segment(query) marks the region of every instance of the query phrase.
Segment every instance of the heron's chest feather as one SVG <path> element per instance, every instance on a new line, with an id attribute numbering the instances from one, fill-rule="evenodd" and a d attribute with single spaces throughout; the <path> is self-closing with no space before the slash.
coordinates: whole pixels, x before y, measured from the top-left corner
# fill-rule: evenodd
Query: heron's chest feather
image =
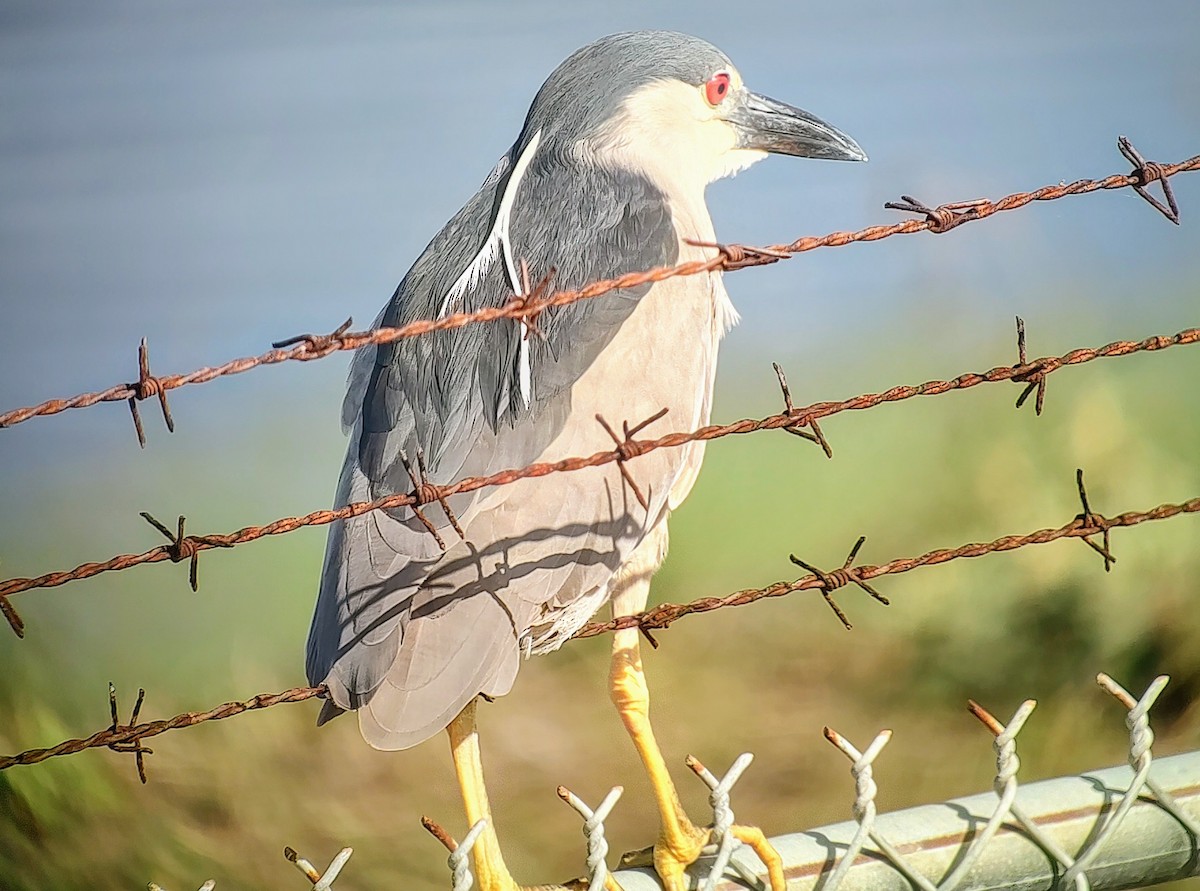
<path id="1" fill-rule="evenodd" d="M 714 255 L 714 249 L 698 247 L 690 242 L 713 244 L 717 242 L 713 224 L 701 194 L 693 197 L 683 194 L 669 198 L 673 222 L 680 241 L 678 262 L 682 263 L 697 260 L 708 260 Z M 718 272 L 702 276 L 707 281 L 711 294 L 711 303 L 714 312 L 715 336 L 719 340 L 740 321 L 740 316 L 724 287 L 722 274 Z"/>

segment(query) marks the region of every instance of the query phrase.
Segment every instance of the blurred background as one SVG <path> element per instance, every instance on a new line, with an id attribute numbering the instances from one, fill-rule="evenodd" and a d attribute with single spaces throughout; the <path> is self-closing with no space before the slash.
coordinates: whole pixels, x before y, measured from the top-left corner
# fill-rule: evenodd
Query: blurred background
<path id="1" fill-rule="evenodd" d="M 866 166 L 772 159 L 709 191 L 719 236 L 754 245 L 901 219 L 880 206 L 906 192 L 934 204 L 1128 170 L 1114 143 L 1124 133 L 1150 158 L 1171 162 L 1200 152 L 1200 7 L 1188 0 L 1160 3 L 1144 18 L 1117 2 L 971 4 L 632 2 L 276 3 L 0 3 L 0 411 L 135 378 L 137 340 L 148 336 L 154 372 L 165 375 L 264 351 L 275 338 L 370 321 L 428 239 L 476 188 L 515 135 L 540 82 L 573 49 L 610 31 L 659 26 L 698 33 L 727 50 L 753 88 L 809 109 L 852 134 L 872 157 Z M 680 621 L 647 659 L 657 730 L 694 817 L 704 818 L 706 794 L 681 766 L 690 751 L 720 772 L 743 749 L 758 755 L 737 791 L 737 814 L 775 834 L 849 818 L 852 787 L 844 759 L 820 737 L 826 723 L 863 745 L 883 726 L 896 734 L 877 766 L 882 809 L 990 789 L 993 762 L 987 734 L 963 710 L 968 695 L 1004 718 L 1027 696 L 1041 704 L 1021 738 L 1026 780 L 1124 762 L 1122 713 L 1092 682 L 1100 669 L 1138 691 L 1160 671 L 1173 679 L 1154 714 L 1160 754 L 1196 748 L 1200 719 L 1200 525 L 1188 516 L 1116 534 L 1113 573 L 1080 543 L 1066 542 L 880 579 L 889 609 L 848 588 L 839 598 L 856 627 L 846 633 L 818 597 L 806 594 Z M 1011 407 L 1019 388 L 999 385 L 829 419 L 835 458 L 780 432 L 715 442 L 695 493 L 673 520 L 672 551 L 652 596 L 674 602 L 796 577 L 787 554 L 835 567 L 860 533 L 867 563 L 1064 523 L 1078 512 L 1073 471 L 1085 467 L 1094 509 L 1110 514 L 1188 498 L 1200 491 L 1200 349 L 1183 348 L 1064 370 L 1051 379 L 1043 418 Z M 817 252 L 726 280 L 745 321 L 725 341 L 714 418 L 722 422 L 779 409 L 771 360 L 787 369 L 798 405 L 1015 362 L 1013 315 L 1027 319 L 1031 357 L 1200 325 L 1200 175 L 1174 179 L 1184 224 L 1174 228 L 1127 189 L 1043 204 L 953 231 Z M 148 786 L 138 785 L 131 758 L 99 750 L 0 773 L 0 883 L 7 889 L 166 886 L 289 889 L 299 880 L 278 852 L 287 843 L 322 865 L 344 844 L 357 851 L 338 887 L 445 887 L 444 853 L 416 824 L 421 813 L 465 831 L 444 738 L 400 754 L 369 751 L 348 718 L 317 731 L 309 702 L 157 737 Z M 162 544 L 138 510 L 203 535 L 328 506 L 344 450 L 338 419 L 348 353 L 174 391 L 175 435 L 146 402 L 147 450 L 138 451 L 125 405 L 111 404 L 0 430 L 0 577 L 32 575 Z M 199 594 L 188 591 L 185 567 L 161 564 L 16 596 L 28 638 L 0 632 L 0 752 L 86 735 L 107 724 L 106 682 L 118 684 L 124 717 L 141 685 L 151 719 L 303 683 L 303 648 L 326 531 L 316 528 L 202 557 Z M 650 844 L 656 829 L 646 782 L 606 696 L 607 638 L 527 662 L 512 694 L 482 710 L 483 739 L 501 840 L 519 881 L 562 879 L 583 871 L 578 821 L 554 796 L 560 782 L 594 803 L 613 783 L 627 786 L 608 831 L 616 852 Z"/>

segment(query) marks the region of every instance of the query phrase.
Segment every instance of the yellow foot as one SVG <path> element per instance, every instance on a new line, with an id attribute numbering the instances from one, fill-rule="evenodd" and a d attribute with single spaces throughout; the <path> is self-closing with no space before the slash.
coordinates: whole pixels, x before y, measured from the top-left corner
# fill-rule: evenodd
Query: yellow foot
<path id="1" fill-rule="evenodd" d="M 653 865 L 666 891 L 686 891 L 688 884 L 685 870 L 698 859 L 704 847 L 709 843 L 712 833 L 711 828 L 700 828 L 685 819 L 670 833 L 663 831 L 653 849 Z"/>
<path id="2" fill-rule="evenodd" d="M 667 891 L 688 888 L 686 870 L 699 858 L 702 850 L 712 842 L 712 827 L 699 828 L 689 823 L 682 828 L 681 837 L 674 839 L 661 838 L 654 846 L 623 854 L 619 861 L 619 869 L 654 867 Z M 768 884 L 771 891 L 785 891 L 786 887 L 782 859 L 759 827 L 735 825 L 729 830 L 737 840 L 751 847 L 768 869 Z"/>
<path id="3" fill-rule="evenodd" d="M 770 843 L 759 827 L 734 825 L 730 830 L 734 837 L 751 848 L 757 855 L 767 868 L 771 891 L 785 891 L 786 883 L 784 875 L 782 858 Z"/>

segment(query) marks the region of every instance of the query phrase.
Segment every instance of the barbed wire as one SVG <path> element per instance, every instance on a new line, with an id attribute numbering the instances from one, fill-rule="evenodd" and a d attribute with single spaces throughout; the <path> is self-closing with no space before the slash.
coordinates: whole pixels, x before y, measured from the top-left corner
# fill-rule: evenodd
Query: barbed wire
<path id="1" fill-rule="evenodd" d="M 32 749 L 13 756 L 0 758 L 0 770 L 19 765 L 35 764 L 55 756 L 74 754 L 94 747 L 107 747 L 119 752 L 140 752 L 150 754 L 150 750 L 135 746 L 140 742 L 168 731 L 232 717 L 246 712 L 270 707 L 284 703 L 301 702 L 324 694 L 327 690 L 322 686 L 302 686 L 272 694 L 266 692 L 241 701 L 229 701 L 203 712 L 185 712 L 168 719 L 127 725 L 120 725 L 115 718 L 112 725 L 85 738 L 67 740 L 49 748 Z M 139 778 L 146 783 L 145 770 L 139 770 Z M 144 698 L 144 690 L 139 690 L 139 705 Z M 112 692 L 110 701 L 115 703 L 115 692 Z M 131 721 L 136 721 L 136 710 Z"/>
<path id="2" fill-rule="evenodd" d="M 744 419 L 725 425 L 709 425 L 690 432 L 670 433 L 655 439 L 639 440 L 631 437 L 649 422 L 663 417 L 663 411 L 632 427 L 626 424 L 624 440 L 598 416 L 617 444 L 612 450 L 502 471 L 486 476 L 469 477 L 446 485 L 433 485 L 413 471 L 414 490 L 298 516 L 284 517 L 267 524 L 247 526 L 229 534 L 185 535 L 182 516 L 174 533 L 147 513 L 140 514 L 171 542 L 143 552 L 118 555 L 103 561 L 84 563 L 72 569 L 0 581 L 0 609 L 19 638 L 24 636 L 24 624 L 9 600 L 12 595 L 37 588 L 53 587 L 104 573 L 162 561 L 189 561 L 191 586 L 196 589 L 198 552 L 213 548 L 229 548 L 268 536 L 290 533 L 300 528 L 325 525 L 374 511 L 409 506 L 417 510 L 427 504 L 441 502 L 453 520 L 445 500 L 450 496 L 553 474 L 618 463 L 635 494 L 641 494 L 625 463 L 654 450 L 767 430 L 783 429 L 819 443 L 828 456 L 833 454 L 817 420 L 846 411 L 867 409 L 920 396 L 932 396 L 1008 380 L 1027 385 L 1017 402 L 1019 408 L 1033 387 L 1040 393 L 1035 405 L 1040 412 L 1047 376 L 1063 368 L 1096 360 L 1162 350 L 1170 347 L 1200 343 L 1200 328 L 1186 329 L 1170 336 L 1157 335 L 1138 341 L 1115 341 L 1101 347 L 1076 349 L 1062 355 L 1025 361 L 1025 328 L 1018 317 L 1018 365 L 997 366 L 981 373 L 964 373 L 954 378 L 893 387 L 881 392 L 863 394 L 846 400 L 818 402 L 801 408 L 794 407 L 785 377 L 776 365 L 785 404 L 784 411 L 757 419 Z"/>
<path id="3" fill-rule="evenodd" d="M 696 246 L 717 250 L 715 257 L 625 274 L 592 283 L 582 288 L 549 292 L 553 273 L 502 306 L 449 314 L 437 319 L 420 319 L 399 327 L 350 332 L 350 319 L 329 334 L 304 334 L 276 342 L 272 350 L 261 355 L 237 358 L 215 367 L 206 366 L 187 373 L 159 377 L 151 374 L 145 338 L 139 348 L 139 378 L 135 381 L 0 413 L 0 428 L 9 427 L 31 419 L 106 402 L 127 401 L 141 446 L 146 445 L 137 402 L 153 397 L 159 400 L 166 425 L 173 433 L 174 427 L 167 400 L 167 391 L 289 361 L 311 361 L 342 351 L 504 319 L 523 321 L 532 326 L 541 311 L 676 277 L 774 264 L 813 249 L 879 241 L 892 236 L 928 231 L 939 235 L 966 223 L 1027 206 L 1034 201 L 1049 201 L 1101 190 L 1131 188 L 1174 223 L 1178 223 L 1178 208 L 1168 179 L 1180 173 L 1200 169 L 1200 154 L 1169 165 L 1145 160 L 1124 136 L 1118 138 L 1118 148 L 1134 167 L 1130 173 L 1044 186 L 1032 191 L 1013 193 L 995 201 L 982 198 L 930 207 L 906 194 L 900 202 L 886 202 L 885 208 L 920 214 L 925 218 L 800 238 L 791 242 L 764 246 L 692 242 Z M 1161 182 L 1166 204 L 1150 196 L 1146 186 L 1156 181 Z"/>
<path id="4" fill-rule="evenodd" d="M 868 580 L 882 576 L 907 572 L 920 567 L 943 564 L 958 559 L 977 557 L 1070 538 L 1080 538 L 1102 554 L 1106 569 L 1116 560 L 1108 548 L 1107 537 L 1111 530 L 1200 511 L 1200 495 L 1182 503 L 1165 503 L 1146 511 L 1131 511 L 1109 518 L 1093 513 L 1080 514 L 1068 523 L 1056 528 L 1044 528 L 1022 535 L 1009 535 L 987 542 L 968 543 L 956 548 L 932 550 L 917 557 L 894 559 L 884 564 L 852 566 L 849 562 L 833 572 L 815 571 L 792 582 L 779 582 L 762 588 L 741 590 L 720 598 L 701 598 L 682 604 L 664 603 L 638 614 L 615 618 L 608 622 L 587 624 L 573 636 L 579 639 L 628 628 L 638 628 L 655 647 L 658 643 L 647 632 L 666 628 L 684 616 L 747 604 L 804 590 L 818 589 L 845 628 L 853 627 L 832 597 L 832 592 L 850 583 L 866 587 L 873 597 L 886 605 L 888 600 L 865 585 Z M 1096 534 L 1105 537 L 1104 545 L 1098 545 L 1088 539 Z M 852 558 L 864 539 L 860 539 L 851 553 Z M 806 566 L 793 556 L 793 561 Z"/>
<path id="5" fill-rule="evenodd" d="M 811 589 L 819 589 L 842 623 L 849 627 L 843 611 L 832 601 L 832 591 L 850 582 L 861 582 L 877 577 L 911 571 L 920 567 L 941 565 L 954 560 L 1008 551 L 1067 538 L 1087 539 L 1097 535 L 1107 536 L 1110 530 L 1200 512 L 1200 495 L 1182 503 L 1166 503 L 1145 511 L 1129 511 L 1113 517 L 1103 517 L 1085 506 L 1085 512 L 1061 527 L 1041 529 L 1022 535 L 1008 535 L 986 543 L 969 543 L 956 548 L 933 550 L 916 557 L 897 558 L 880 565 L 845 566 L 831 573 L 819 570 L 789 582 L 778 582 L 763 588 L 742 590 L 721 598 L 701 598 L 682 604 L 665 603 L 638 614 L 584 626 L 572 639 L 583 639 L 624 628 L 638 627 L 654 646 L 659 645 L 649 632 L 664 628 L 683 617 Z M 139 778 L 145 783 L 143 756 L 151 751 L 140 746 L 141 741 L 165 732 L 285 703 L 300 702 L 325 695 L 324 685 L 297 687 L 277 693 L 260 694 L 243 701 L 230 701 L 203 712 L 184 712 L 166 720 L 136 723 L 145 692 L 141 690 L 129 725 L 118 724 L 115 693 L 110 687 L 111 725 L 84 738 L 69 739 L 47 748 L 33 748 L 14 755 L 0 757 L 0 770 L 38 763 L 52 757 L 74 754 L 93 748 L 106 747 L 115 751 L 136 753 Z M 1106 569 L 1114 560 L 1106 539 L 1103 546 L 1092 544 L 1104 557 Z M 1076 474 L 1081 497 L 1085 502 L 1081 470 Z"/>

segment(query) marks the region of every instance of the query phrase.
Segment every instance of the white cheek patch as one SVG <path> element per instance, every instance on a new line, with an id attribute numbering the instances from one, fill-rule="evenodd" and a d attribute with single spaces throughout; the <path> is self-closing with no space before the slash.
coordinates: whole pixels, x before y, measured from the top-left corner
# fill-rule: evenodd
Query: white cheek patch
<path id="1" fill-rule="evenodd" d="M 766 151 L 755 149 L 731 149 L 721 158 L 714 180 L 733 176 L 756 163 L 765 159 L 769 155 Z"/>

